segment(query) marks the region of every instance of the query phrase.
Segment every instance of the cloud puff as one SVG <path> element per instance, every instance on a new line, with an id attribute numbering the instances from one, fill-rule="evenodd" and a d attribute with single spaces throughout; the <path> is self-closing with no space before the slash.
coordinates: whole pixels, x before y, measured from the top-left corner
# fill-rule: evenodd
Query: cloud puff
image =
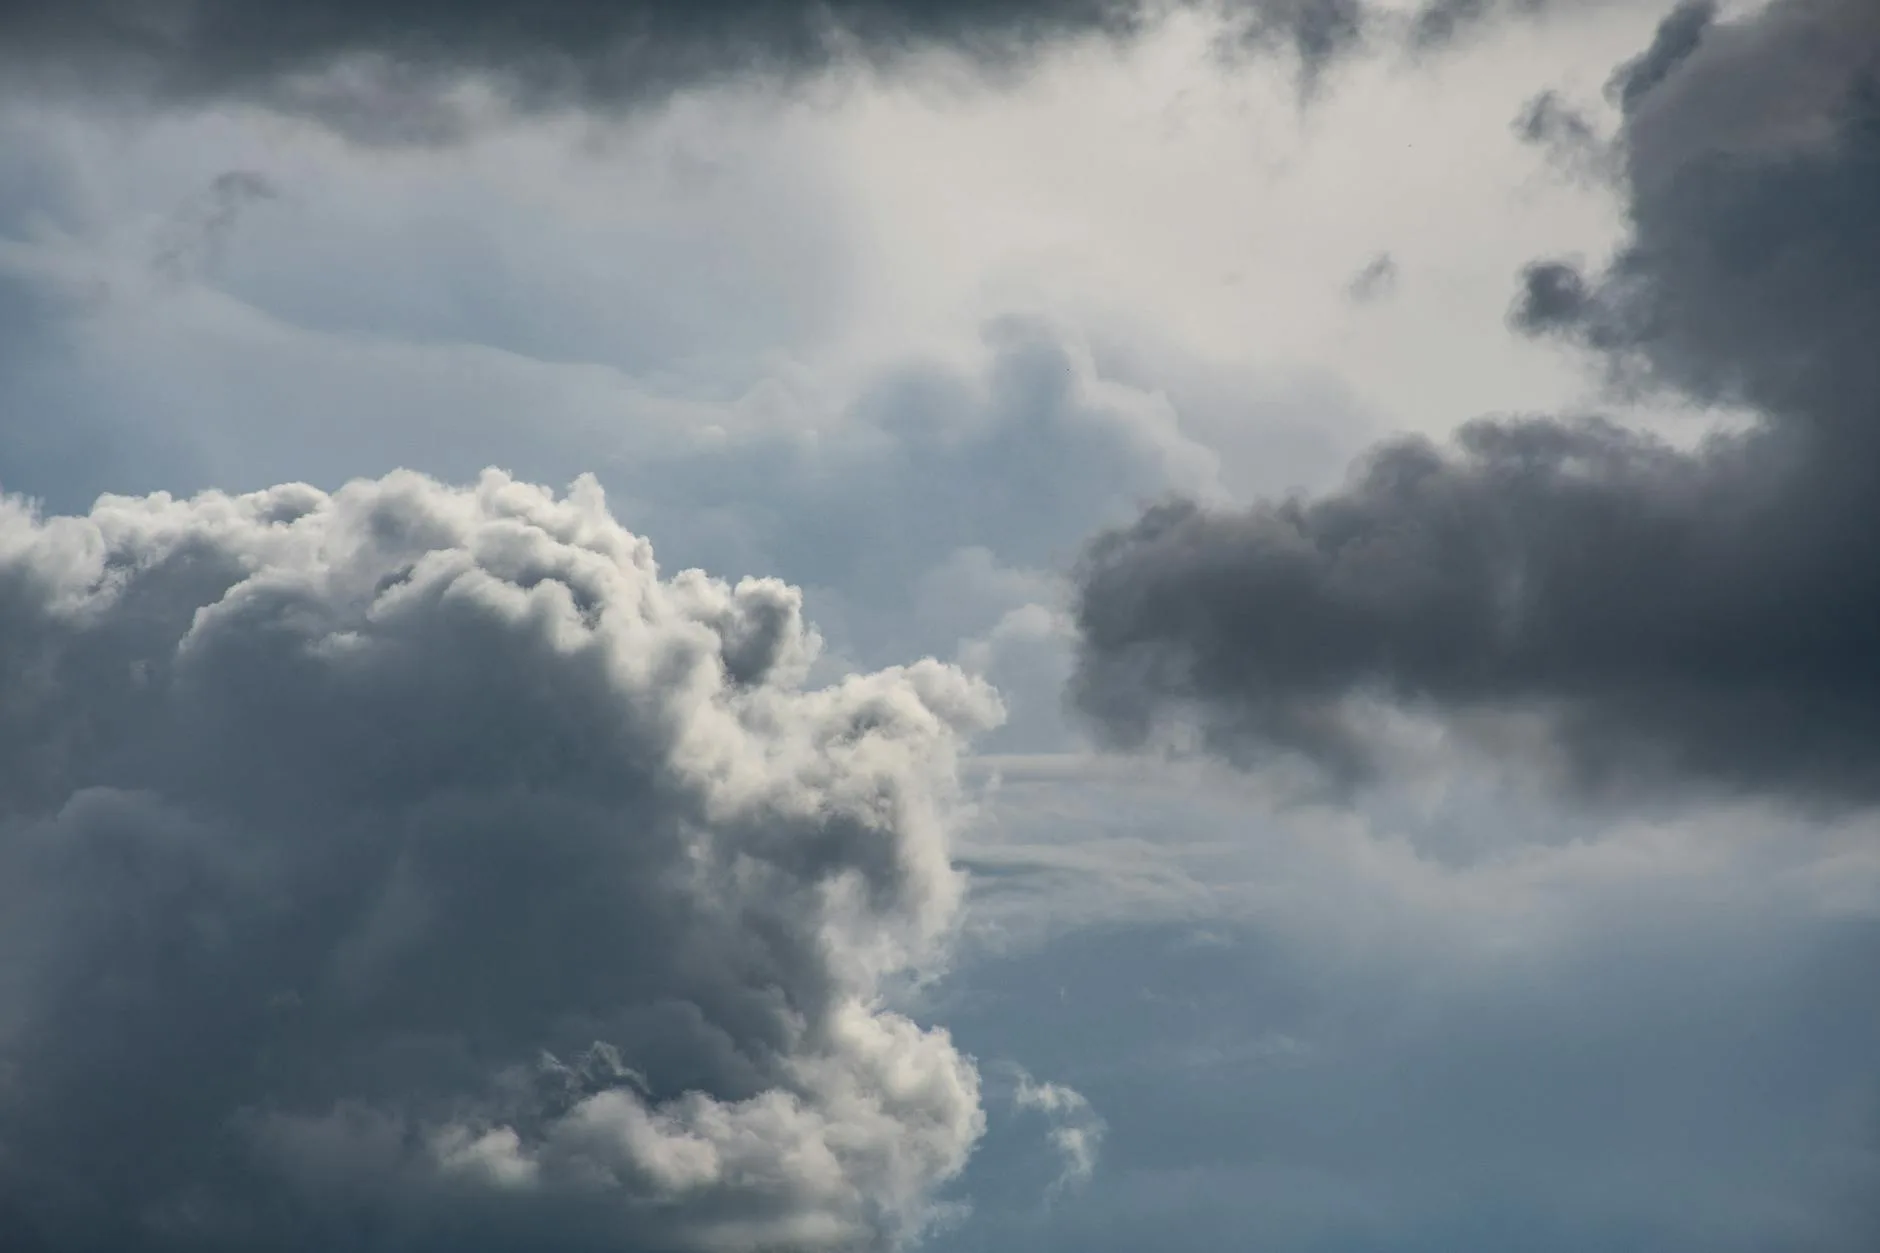
<path id="1" fill-rule="evenodd" d="M 186 204 L 173 219 L 157 244 L 152 264 L 158 272 L 179 281 L 187 281 L 219 261 L 244 210 L 256 202 L 276 199 L 280 193 L 268 177 L 255 171 L 238 169 L 217 174 L 203 194 Z"/>
<path id="2" fill-rule="evenodd" d="M 291 13 L 232 0 L 13 0 L 0 6 L 0 39 L 11 71 L 47 82 L 78 80 L 94 93 L 101 80 L 176 100 L 251 99 L 320 117 L 356 133 L 384 139 L 449 138 L 476 110 L 461 88 L 465 75 L 485 78 L 507 102 L 527 108 L 628 104 L 655 99 L 678 88 L 750 74 L 787 75 L 828 67 L 853 52 L 879 59 L 923 46 L 953 48 L 991 65 L 1007 63 L 1044 41 L 1081 33 L 1123 34 L 1137 27 L 1142 15 L 1138 0 L 1027 0 L 1023 3 L 808 0 L 721 0 L 676 5 L 652 0 L 551 0 L 533 5 L 487 0 L 447 6 L 329 0 L 295 7 Z"/>
<path id="3" fill-rule="evenodd" d="M 1053 1185 L 1053 1193 L 1086 1184 L 1094 1174 L 1106 1129 L 1104 1121 L 1081 1093 L 1063 1084 L 1038 1082 L 1021 1070 L 1013 1095 L 1013 1103 L 1017 1109 L 1041 1114 L 1050 1124 L 1049 1139 L 1063 1162 L 1060 1175 Z"/>
<path id="4" fill-rule="evenodd" d="M 960 897 L 948 850 L 962 738 L 1000 716 L 989 689 L 933 661 L 804 688 L 816 645 L 794 590 L 771 579 L 728 585 L 691 570 L 662 579 L 647 544 L 615 524 L 591 479 L 559 498 L 493 471 L 464 491 L 407 472 L 325 493 L 295 485 L 242 496 L 103 498 L 87 516 L 41 519 L 15 498 L 0 505 L 0 1226 L 21 1250 L 620 1248 L 687 1250 L 881 1249 L 921 1225 L 935 1188 L 960 1169 L 982 1126 L 977 1073 L 945 1034 L 879 1008 L 882 979 L 932 957 Z"/>
<path id="5" fill-rule="evenodd" d="M 1786 0 L 1740 21 L 1715 24 L 1704 5 L 1682 7 L 1613 82 L 1623 116 L 1618 145 L 1632 236 L 1602 274 L 1548 262 L 1529 269 L 1516 323 L 1590 348 L 1621 383 L 1753 412 L 1749 430 L 1715 435 L 1690 452 L 1604 420 L 1532 418 L 1473 422 L 1446 446 L 1408 438 L 1373 449 L 1341 491 L 1228 513 L 1181 505 L 1160 508 L 1092 545 L 1081 575 L 1079 703 L 1120 742 L 1139 742 L 1169 719 L 1192 719 L 1215 745 L 1236 752 L 1300 749 L 1352 775 L 1378 765 L 1370 721 L 1356 710 L 1378 699 L 1440 715 L 1453 727 L 1483 726 L 1478 715 L 1539 714 L 1556 760 L 1580 783 L 1603 786 L 1693 779 L 1838 800 L 1880 794 L 1880 589 L 1873 538 L 1880 535 L 1880 232 L 1880 10 L 1856 0 Z"/>
<path id="6" fill-rule="evenodd" d="M 0 61 L 15 84 L 190 103 L 239 99 L 317 119 L 356 137 L 385 143 L 451 140 L 507 109 L 614 108 L 658 101 L 681 89 L 751 77 L 784 82 L 845 64 L 889 65 L 913 53 L 943 49 L 999 75 L 1021 68 L 1044 47 L 1080 37 L 1127 39 L 1172 10 L 1197 10 L 1225 20 L 1229 45 L 1284 52 L 1296 60 L 1307 85 L 1341 58 L 1370 46 L 1426 50 L 1448 44 L 1494 16 L 1539 8 L 1533 1 L 1436 0 L 1412 14 L 1357 0 L 700 0 L 684 4 L 649 0 L 477 0 L 442 7 L 419 0 L 321 0 L 294 6 L 292 13 L 235 0 L 8 0 L 0 5 Z"/>
<path id="7" fill-rule="evenodd" d="M 1346 294 L 1355 303 L 1363 304 L 1383 299 L 1394 293 L 1399 277 L 1399 268 L 1393 255 L 1387 251 L 1378 253 L 1363 266 L 1347 283 Z"/>

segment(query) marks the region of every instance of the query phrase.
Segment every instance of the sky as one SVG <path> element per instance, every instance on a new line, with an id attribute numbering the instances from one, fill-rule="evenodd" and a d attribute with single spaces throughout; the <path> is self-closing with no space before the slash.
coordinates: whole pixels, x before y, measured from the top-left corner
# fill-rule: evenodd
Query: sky
<path id="1" fill-rule="evenodd" d="M 712 0 L 238 3 L 234 0 L 0 0 L 0 1245 L 28 1253 L 1141 1253 L 1868 1253 L 1880 1238 L 1880 115 L 1880 10 L 1863 0 Z"/>

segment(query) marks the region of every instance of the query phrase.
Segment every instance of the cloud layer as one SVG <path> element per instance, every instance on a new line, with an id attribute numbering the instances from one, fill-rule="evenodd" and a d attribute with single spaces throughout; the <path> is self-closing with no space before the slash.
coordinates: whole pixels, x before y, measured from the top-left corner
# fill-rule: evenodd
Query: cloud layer
<path id="1" fill-rule="evenodd" d="M 946 1036 L 878 1008 L 882 980 L 930 956 L 959 899 L 948 850 L 961 738 L 1000 716 L 988 689 L 931 661 L 808 691 L 800 682 L 817 646 L 794 590 L 770 579 L 721 584 L 693 571 L 662 580 L 647 544 L 617 526 L 591 480 L 561 499 L 493 472 L 466 491 L 404 473 L 326 493 L 295 485 L 244 496 L 103 498 L 88 516 L 42 519 L 9 498 L 0 517 L 0 1225 L 23 1250 L 622 1248 L 689 1250 L 883 1248 L 923 1223 L 935 1189 L 961 1167 L 982 1126 L 976 1070 Z"/>
<path id="2" fill-rule="evenodd" d="M 651 0 L 559 0 L 523 5 L 494 0 L 449 5 L 331 0 L 284 9 L 229 0 L 80 0 L 76 3 L 11 0 L 0 8 L 0 37 L 15 72 L 30 68 L 43 81 L 104 75 L 125 87 L 176 100 L 255 99 L 388 137 L 421 138 L 447 134 L 459 119 L 448 93 L 465 75 L 486 77 L 507 100 L 529 108 L 653 100 L 678 88 L 750 73 L 784 75 L 827 67 L 849 52 L 880 56 L 933 45 L 954 48 L 991 63 L 1010 60 L 1032 46 L 1065 34 L 1128 31 L 1140 20 L 1137 0 L 1030 0 L 1016 4 L 961 0 L 932 4 L 901 0 L 716 0 L 675 5 Z"/>
<path id="3" fill-rule="evenodd" d="M 680 89 L 752 76 L 782 82 L 849 63 L 882 65 L 926 50 L 948 51 L 997 74 L 1025 65 L 1041 47 L 1080 37 L 1130 37 L 1172 10 L 1197 9 L 1224 18 L 1226 43 L 1294 56 L 1308 85 L 1335 61 L 1372 43 L 1424 51 L 1447 43 L 1502 10 L 1532 11 L 1535 3 L 1499 4 L 1494 0 L 1436 0 L 1405 14 L 1357 0 L 717 0 L 676 4 L 655 0 L 480 0 L 441 7 L 421 0 L 325 0 L 284 9 L 227 0 L 8 0 L 0 5 L 0 62 L 15 82 L 101 95 L 100 87 L 175 102 L 243 100 L 314 117 L 364 139 L 401 142 L 451 139 L 499 108 L 613 107 L 656 102 Z"/>
<path id="4" fill-rule="evenodd" d="M 1774 1249 L 1866 1253 L 1880 1233 L 1880 986 L 1880 827 L 1872 811 L 1809 823 L 1780 799 L 1654 803 L 1617 819 L 1590 806 L 1561 807 L 1519 778 L 1452 757 L 1439 745 L 1423 771 L 1325 804 L 1289 802 L 1283 779 L 1200 760 L 1016 758 L 988 761 L 982 820 L 960 843 L 974 882 L 964 941 L 932 1010 L 980 1058 L 1011 1057 L 1085 1096 L 1108 1126 L 1095 1184 L 1040 1222 L 1032 1194 L 1001 1198 L 1006 1177 L 1039 1175 L 994 1129 L 967 1172 L 989 1236 L 934 1240 L 946 1253 L 1005 1248 L 1067 1253 L 1244 1247 L 1353 1253 L 1484 1253 L 1513 1245 L 1546 1252 L 1722 1253 Z"/>
<path id="5" fill-rule="evenodd" d="M 1197 722 L 1214 745 L 1236 753 L 1302 750 L 1352 776 L 1378 765 L 1371 717 L 1376 698 L 1503 735 L 1506 714 L 1540 715 L 1547 751 L 1580 783 L 1600 786 L 1693 779 L 1832 798 L 1871 798 L 1880 788 L 1880 583 L 1874 538 L 1880 535 L 1880 284 L 1880 12 L 1857 0 L 1784 0 L 1748 18 L 1719 24 L 1701 3 L 1682 6 L 1613 81 L 1630 239 L 1600 273 L 1553 261 L 1529 268 L 1514 322 L 1587 347 L 1625 388 L 1749 410 L 1750 428 L 1711 436 L 1692 452 L 1601 419 L 1525 418 L 1472 422 L 1448 445 L 1405 439 L 1373 449 L 1340 492 L 1227 512 L 1168 505 L 1093 544 L 1081 575 L 1079 703 L 1117 741 L 1138 743 L 1170 719 Z"/>

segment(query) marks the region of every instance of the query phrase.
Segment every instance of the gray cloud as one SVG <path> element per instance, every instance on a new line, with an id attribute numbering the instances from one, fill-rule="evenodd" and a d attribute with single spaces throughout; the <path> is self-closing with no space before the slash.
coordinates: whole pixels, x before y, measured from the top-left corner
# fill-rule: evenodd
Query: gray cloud
<path id="1" fill-rule="evenodd" d="M 257 202 L 278 199 L 279 191 L 267 176 L 253 170 L 228 170 L 214 177 L 204 192 L 185 205 L 166 226 L 156 244 L 152 263 L 160 273 L 177 280 L 189 280 L 218 263 L 244 211 Z"/>
<path id="2" fill-rule="evenodd" d="M 1716 17 L 1715 0 L 1683 0 L 1659 25 L 1647 50 L 1619 68 L 1608 82 L 1608 94 L 1628 113 L 1651 91 L 1661 85 L 1670 74 L 1697 49 Z"/>
<path id="3" fill-rule="evenodd" d="M 1042 1115 L 1050 1125 L 1049 1140 L 1062 1161 L 1061 1171 L 1050 1190 L 1054 1194 L 1087 1184 L 1095 1172 L 1106 1128 L 1104 1121 L 1082 1094 L 1063 1084 L 1048 1082 L 1041 1083 L 1022 1071 L 1018 1075 L 1012 1101 L 1017 1109 Z"/>
<path id="4" fill-rule="evenodd" d="M 795 591 L 776 581 L 658 575 L 648 546 L 616 525 L 591 480 L 560 499 L 492 472 L 467 491 L 407 473 L 326 493 L 295 485 L 244 496 L 105 498 L 87 516 L 39 519 L 13 498 L 0 503 L 0 1223 L 22 1251 L 566 1248 L 878 1250 L 921 1225 L 934 1189 L 960 1169 L 982 1126 L 976 1071 L 945 1035 L 878 1008 L 882 979 L 930 957 L 949 925 L 960 887 L 947 850 L 962 737 L 998 717 L 986 688 L 935 662 L 854 677 L 823 691 L 801 685 L 816 646 Z"/>
<path id="5" fill-rule="evenodd" d="M 1520 140 L 1541 150 L 1557 170 L 1570 178 L 1587 183 L 1605 183 L 1617 174 L 1619 155 L 1584 112 L 1561 97 L 1559 93 L 1549 89 L 1530 99 L 1514 123 L 1514 132 Z"/>
<path id="6" fill-rule="evenodd" d="M 185 101 L 245 96 L 323 115 L 353 130 L 416 138 L 448 132 L 456 122 L 449 101 L 435 90 L 464 74 L 489 75 L 514 102 L 529 107 L 645 100 L 694 83 L 749 73 L 783 74 L 829 66 L 850 50 L 881 56 L 920 46 L 952 46 L 995 64 L 1053 37 L 1083 32 L 1127 33 L 1141 21 L 1136 0 L 1032 0 L 1018 4 L 963 0 L 935 5 L 894 0 L 659 2 L 655 0 L 552 0 L 548 3 L 386 4 L 336 0 L 284 9 L 229 0 L 79 0 L 75 3 L 13 0 L 0 6 L 0 39 L 16 74 L 29 66 L 43 81 L 108 74 L 131 88 Z"/>
<path id="7" fill-rule="evenodd" d="M 16 335 L 36 342 L 0 380 L 0 483 L 64 511 L 85 509 L 99 491 L 252 489 L 293 476 L 326 487 L 399 465 L 456 480 L 494 462 L 551 482 L 596 468 L 625 518 L 674 560 L 732 574 L 777 573 L 804 587 L 837 662 L 869 666 L 924 653 L 953 658 L 969 648 L 987 672 L 1013 681 L 1014 718 L 995 735 L 1003 743 L 1061 738 L 1062 570 L 1092 529 L 1120 522 L 1168 490 L 1208 491 L 1220 467 L 1159 389 L 1183 368 L 1162 362 L 1123 382 L 1077 337 L 1038 320 L 996 319 L 986 325 L 983 358 L 971 366 L 914 358 L 828 393 L 788 370 L 732 366 L 710 400 L 687 401 L 614 369 L 527 360 L 542 340 L 578 357 L 601 335 L 648 339 L 631 318 L 635 296 L 670 313 L 673 301 L 614 282 L 569 294 L 548 284 L 496 288 L 481 308 L 524 309 L 544 330 L 525 339 L 496 316 L 466 327 L 435 319 L 384 329 L 386 311 L 479 287 L 478 270 L 506 270 L 522 247 L 463 247 L 410 269 L 402 238 L 301 256 L 308 177 L 273 177 L 280 203 L 241 198 L 238 229 L 205 229 L 228 197 L 209 174 L 151 202 L 172 224 L 180 264 L 147 274 L 147 228 L 124 230 L 124 260 L 37 241 L 26 224 L 10 224 L 25 239 L 10 251 L 0 239 L 0 274 L 18 268 Z M 293 283 L 257 284 L 279 310 L 225 300 L 216 284 L 252 274 L 258 256 L 293 256 L 308 284 L 328 282 L 345 300 L 312 327 L 294 323 Z M 83 313 L 66 274 L 107 276 L 115 294 L 94 313 Z M 609 243 L 551 231 L 575 259 Z M 802 321 L 804 304 L 779 294 L 774 307 Z M 645 251 L 668 263 L 681 246 L 663 241 Z M 725 316 L 699 317 L 698 328 L 724 336 Z M 484 345 L 437 343 L 453 334 L 479 334 Z M 1259 458 L 1268 470 L 1289 464 L 1285 451 Z"/>
<path id="8" fill-rule="evenodd" d="M 1358 303 L 1367 303 L 1387 297 L 1395 290 L 1399 275 L 1399 269 L 1393 255 L 1386 251 L 1378 254 L 1363 266 L 1348 283 L 1346 290 L 1349 298 Z"/>
<path id="9" fill-rule="evenodd" d="M 472 78 L 494 88 L 506 106 L 534 110 L 579 106 L 615 107 L 657 100 L 683 88 L 752 76 L 780 82 L 847 63 L 887 64 L 909 53 L 935 49 L 957 52 L 997 76 L 1019 68 L 1044 45 L 1077 37 L 1128 38 L 1168 7 L 1148 0 L 719 0 L 686 4 L 651 0 L 551 0 L 530 4 L 485 0 L 441 7 L 418 0 L 323 0 L 285 10 L 233 0 L 0 0 L 0 63 L 16 85 L 186 102 L 243 99 L 311 116 L 356 137 L 388 142 L 436 142 L 457 137 L 487 116 L 487 109 L 457 90 Z M 1295 57 L 1308 87 L 1329 65 L 1368 44 L 1426 50 L 1443 46 L 1499 15 L 1536 10 L 1534 1 L 1436 0 L 1410 16 L 1375 9 L 1364 0 L 1174 0 L 1226 15 L 1239 45 L 1283 52 Z"/>
<path id="10" fill-rule="evenodd" d="M 1447 446 L 1410 438 L 1381 445 L 1360 461 L 1344 490 L 1228 513 L 1172 504 L 1094 542 L 1081 571 L 1082 661 L 1072 689 L 1082 708 L 1120 743 L 1139 742 L 1170 719 L 1193 721 L 1216 746 L 1238 753 L 1301 749 L 1351 776 L 1377 768 L 1377 746 L 1362 708 L 1379 697 L 1494 736 L 1507 727 L 1482 715 L 1540 714 L 1564 769 L 1586 786 L 1688 779 L 1861 800 L 1880 792 L 1880 597 L 1874 537 L 1879 536 L 1880 290 L 1880 11 L 1859 0 L 1788 0 L 1738 22 L 1707 24 L 1706 10 L 1686 6 L 1666 21 L 1651 49 L 1614 79 L 1625 116 L 1618 140 L 1632 236 L 1602 273 L 1549 262 L 1530 268 L 1515 323 L 1585 345 L 1626 385 L 1754 411 L 1750 430 L 1713 435 L 1690 453 L 1601 419 L 1525 418 L 1472 422 Z"/>

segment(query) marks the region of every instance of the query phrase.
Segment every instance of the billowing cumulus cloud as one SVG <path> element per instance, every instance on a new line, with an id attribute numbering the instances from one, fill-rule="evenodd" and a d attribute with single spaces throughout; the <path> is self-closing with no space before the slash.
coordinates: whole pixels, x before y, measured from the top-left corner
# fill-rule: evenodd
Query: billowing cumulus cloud
<path id="1" fill-rule="evenodd" d="M 1378 765 L 1370 714 L 1382 700 L 1502 736 L 1512 712 L 1547 731 L 1542 749 L 1581 783 L 1604 785 L 1691 779 L 1847 800 L 1880 794 L 1880 563 L 1880 353 L 1880 10 L 1862 0 L 1784 0 L 1748 18 L 1720 23 L 1703 4 L 1682 6 L 1612 82 L 1630 238 L 1600 272 L 1554 261 L 1531 266 L 1513 319 L 1522 329 L 1583 345 L 1626 387 L 1749 412 L 1748 428 L 1714 433 L 1692 451 L 1601 419 L 1524 418 L 1473 422 L 1445 445 L 1409 438 L 1373 449 L 1339 492 L 1225 512 L 1170 505 L 1094 543 L 1081 574 L 1079 703 L 1120 741 L 1137 742 L 1174 718 L 1235 753 L 1299 749 L 1354 775 Z"/>
<path id="2" fill-rule="evenodd" d="M 16 498 L 0 504 L 0 1223 L 17 1250 L 551 1249 L 856 1250 L 884 1248 L 920 1226 L 982 1129 L 977 1072 L 945 1034 L 880 1008 L 882 980 L 930 958 L 949 927 L 961 888 L 948 856 L 962 738 L 1000 716 L 984 686 L 934 662 L 855 676 L 820 691 L 802 683 L 817 646 L 794 590 L 774 580 L 714 581 L 693 570 L 662 578 L 648 545 L 615 524 L 591 479 L 560 498 L 492 471 L 464 491 L 407 472 L 325 493 L 295 485 L 242 496 L 103 498 L 87 516 L 42 519 Z"/>

